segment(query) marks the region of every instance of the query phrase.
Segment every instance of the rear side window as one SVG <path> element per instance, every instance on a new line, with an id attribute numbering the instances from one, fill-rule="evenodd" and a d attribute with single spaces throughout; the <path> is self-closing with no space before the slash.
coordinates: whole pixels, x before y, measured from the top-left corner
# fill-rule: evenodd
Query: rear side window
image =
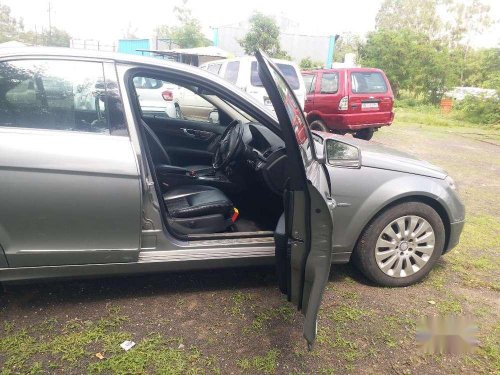
<path id="1" fill-rule="evenodd" d="M 240 63 L 239 61 L 232 61 L 227 63 L 226 70 L 224 74 L 224 78 L 228 81 L 234 84 L 237 82 Z"/>
<path id="2" fill-rule="evenodd" d="M 387 86 L 383 76 L 380 72 L 370 72 L 351 72 L 351 85 L 353 93 L 383 93 L 387 92 Z"/>
<path id="3" fill-rule="evenodd" d="M 277 66 L 285 78 L 287 82 L 294 91 L 300 88 L 299 79 L 296 70 L 293 65 L 281 63 L 276 63 Z M 256 61 L 251 62 L 251 82 L 252 86 L 262 87 L 263 85 L 258 74 L 258 65 Z"/>
<path id="4" fill-rule="evenodd" d="M 337 93 L 339 84 L 338 83 L 339 80 L 338 73 L 323 73 L 321 81 L 321 85 L 320 92 L 323 94 L 330 94 Z"/>
<path id="5" fill-rule="evenodd" d="M 313 74 L 303 74 L 303 78 L 307 94 L 312 93 L 313 93 L 315 89 L 315 77 L 317 77 Z"/>
<path id="6" fill-rule="evenodd" d="M 208 71 L 214 74 L 218 75 L 220 71 L 222 64 L 218 63 L 220 64 L 209 64 L 207 70 Z"/>
<path id="7" fill-rule="evenodd" d="M 89 132 L 107 134 L 128 136 L 123 108 L 114 69 L 97 62 L 70 61 L 58 60 L 20 60 L 0 63 L 0 126 L 26 128 Z M 105 79 L 108 74 L 110 79 Z"/>

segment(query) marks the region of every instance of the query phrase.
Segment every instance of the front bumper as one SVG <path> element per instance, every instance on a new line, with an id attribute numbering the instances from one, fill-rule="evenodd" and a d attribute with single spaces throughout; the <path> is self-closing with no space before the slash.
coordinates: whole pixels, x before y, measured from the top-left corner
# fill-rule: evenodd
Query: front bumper
<path id="1" fill-rule="evenodd" d="M 443 252 L 443 254 L 447 253 L 448 252 L 456 246 L 459 242 L 460 236 L 462 232 L 465 222 L 466 221 L 461 221 L 459 222 L 455 222 L 450 224 L 450 228 L 449 239 L 447 243 L 447 245 Z"/>

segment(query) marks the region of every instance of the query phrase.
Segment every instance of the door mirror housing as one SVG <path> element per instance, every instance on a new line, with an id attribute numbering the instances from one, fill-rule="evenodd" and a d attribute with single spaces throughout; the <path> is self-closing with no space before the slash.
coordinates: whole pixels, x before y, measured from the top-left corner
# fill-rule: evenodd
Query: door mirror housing
<path id="1" fill-rule="evenodd" d="M 327 139 L 325 142 L 324 157 L 329 165 L 336 167 L 351 168 L 361 168 L 361 153 L 358 147 L 340 141 L 335 139 Z"/>

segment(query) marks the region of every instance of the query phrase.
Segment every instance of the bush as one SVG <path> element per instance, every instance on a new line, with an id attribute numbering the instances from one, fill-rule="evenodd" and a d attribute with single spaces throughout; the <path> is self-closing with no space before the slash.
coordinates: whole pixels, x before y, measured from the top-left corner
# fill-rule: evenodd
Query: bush
<path id="1" fill-rule="evenodd" d="M 467 121 L 477 124 L 500 124 L 500 99 L 497 97 L 489 97 L 491 98 L 471 96 L 470 95 L 461 101 L 456 103 L 455 108 L 460 111 L 459 117 Z"/>

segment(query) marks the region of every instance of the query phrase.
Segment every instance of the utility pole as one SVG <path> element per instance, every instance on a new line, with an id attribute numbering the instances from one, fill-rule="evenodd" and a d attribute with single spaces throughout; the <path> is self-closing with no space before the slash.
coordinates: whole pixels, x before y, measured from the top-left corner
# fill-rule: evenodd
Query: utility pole
<path id="1" fill-rule="evenodd" d="M 49 0 L 48 5 L 48 18 L 49 28 L 48 39 L 48 43 L 46 44 L 50 45 L 51 43 L 51 32 L 52 28 L 51 17 L 51 4 Z"/>

